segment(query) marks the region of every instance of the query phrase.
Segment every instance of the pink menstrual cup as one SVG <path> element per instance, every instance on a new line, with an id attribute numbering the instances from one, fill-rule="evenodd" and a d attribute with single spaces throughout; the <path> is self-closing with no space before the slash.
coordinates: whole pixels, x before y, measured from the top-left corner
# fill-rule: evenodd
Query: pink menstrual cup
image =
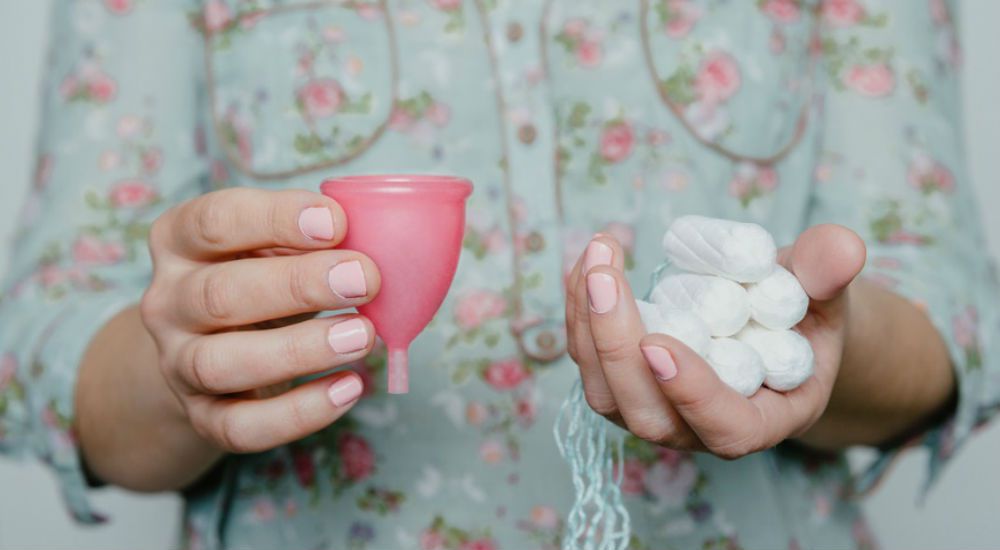
<path id="1" fill-rule="evenodd" d="M 381 272 L 381 290 L 373 301 L 357 309 L 371 320 L 388 349 L 388 392 L 395 394 L 408 393 L 408 348 L 413 339 L 425 328 L 439 308 L 449 288 L 456 270 L 465 228 L 465 201 L 472 191 L 470 180 L 456 177 L 428 175 L 368 175 L 333 178 L 321 184 L 322 193 L 338 201 L 348 217 L 347 235 L 340 247 L 364 252 L 375 262 Z"/>

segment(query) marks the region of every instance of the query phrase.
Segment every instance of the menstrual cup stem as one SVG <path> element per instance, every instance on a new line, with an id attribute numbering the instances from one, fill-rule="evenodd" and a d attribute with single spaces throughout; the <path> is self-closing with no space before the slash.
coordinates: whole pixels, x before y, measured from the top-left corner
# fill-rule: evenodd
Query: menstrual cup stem
<path id="1" fill-rule="evenodd" d="M 408 349 L 403 349 L 389 349 L 388 362 L 387 368 L 388 372 L 388 392 L 391 394 L 408 394 Z"/>

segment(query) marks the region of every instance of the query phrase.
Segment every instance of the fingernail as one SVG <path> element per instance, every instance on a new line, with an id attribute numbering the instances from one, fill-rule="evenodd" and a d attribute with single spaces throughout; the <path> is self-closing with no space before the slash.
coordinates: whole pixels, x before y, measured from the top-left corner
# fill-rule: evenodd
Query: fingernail
<path id="1" fill-rule="evenodd" d="M 331 401 L 335 406 L 340 407 L 347 405 L 357 400 L 361 395 L 363 391 L 363 385 L 358 376 L 350 375 L 335 381 L 328 389 L 328 395 Z"/>
<path id="2" fill-rule="evenodd" d="M 660 380 L 666 381 L 672 379 L 677 373 L 677 367 L 669 351 L 664 348 L 655 346 L 641 347 L 641 351 L 655 376 Z"/>
<path id="3" fill-rule="evenodd" d="M 335 265 L 329 272 L 328 279 L 329 285 L 333 292 L 342 298 L 356 298 L 365 296 L 367 293 L 367 289 L 364 271 L 361 265 L 360 261 L 354 260 Z"/>
<path id="4" fill-rule="evenodd" d="M 587 285 L 588 293 L 591 309 L 597 313 L 601 314 L 606 313 L 615 307 L 618 299 L 618 295 L 617 286 L 614 277 L 605 273 L 594 273 L 587 276 Z"/>
<path id="5" fill-rule="evenodd" d="M 360 319 L 355 318 L 332 325 L 328 332 L 328 341 L 331 347 L 336 352 L 340 354 L 347 354 L 359 351 L 366 348 L 369 340 L 367 325 Z"/>
<path id="6" fill-rule="evenodd" d="M 588 246 L 585 253 L 584 262 L 584 273 L 589 272 L 591 268 L 601 265 L 611 265 L 613 256 L 613 249 L 600 241 L 592 241 Z"/>
<path id="7" fill-rule="evenodd" d="M 301 212 L 298 220 L 298 224 L 301 232 L 310 239 L 319 240 L 331 240 L 334 236 L 334 224 L 332 216 L 328 208 L 324 207 L 312 207 L 306 209 Z"/>

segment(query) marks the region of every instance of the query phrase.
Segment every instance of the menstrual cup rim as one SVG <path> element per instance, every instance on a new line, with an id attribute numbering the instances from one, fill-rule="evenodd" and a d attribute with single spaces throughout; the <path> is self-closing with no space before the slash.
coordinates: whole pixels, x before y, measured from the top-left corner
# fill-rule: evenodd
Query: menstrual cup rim
<path id="1" fill-rule="evenodd" d="M 422 196 L 433 195 L 453 195 L 457 198 L 464 199 L 472 193 L 472 184 L 470 180 L 459 176 L 432 174 L 425 175 L 417 174 L 363 174 L 332 177 L 323 181 L 320 187 L 322 192 L 328 195 L 335 190 L 345 190 L 355 193 L 390 194 L 418 194 Z"/>

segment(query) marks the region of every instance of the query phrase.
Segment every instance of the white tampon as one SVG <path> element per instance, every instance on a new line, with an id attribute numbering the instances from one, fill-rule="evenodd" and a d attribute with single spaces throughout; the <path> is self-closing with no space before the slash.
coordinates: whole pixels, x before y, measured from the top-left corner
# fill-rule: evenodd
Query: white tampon
<path id="1" fill-rule="evenodd" d="M 814 368 L 814 353 L 808 340 L 797 332 L 790 330 L 770 330 L 752 323 L 737 335 L 737 339 L 746 343 L 756 350 L 762 359 L 765 372 L 765 383 L 769 388 L 779 391 L 789 391 L 799 386 L 812 375 Z"/>
<path id="2" fill-rule="evenodd" d="M 809 299 L 801 285 L 795 276 L 780 265 L 775 267 L 771 274 L 759 282 L 746 285 L 747 292 L 749 296 L 751 311 L 751 318 L 764 327 L 775 330 L 790 329 L 803 319 L 807 311 Z"/>
<path id="3" fill-rule="evenodd" d="M 636 299 L 636 304 L 647 332 L 665 334 L 675 338 L 683 343 L 700 355 L 704 355 L 708 348 L 711 337 L 707 325 L 695 314 L 685 310 L 661 308 L 655 304 Z"/>
<path id="4" fill-rule="evenodd" d="M 750 305 L 746 290 L 737 283 L 717 276 L 682 273 L 668 276 L 659 282 L 651 294 L 652 301 L 659 306 L 661 310 L 678 309 L 692 312 L 705 322 L 712 336 L 722 337 L 734 335 L 745 326 L 750 316 Z"/>
<path id="5" fill-rule="evenodd" d="M 713 338 L 709 345 L 705 359 L 723 382 L 744 396 L 752 396 L 761 386 L 765 378 L 765 373 L 762 360 L 758 353 L 750 346 L 733 338 Z"/>
<path id="6" fill-rule="evenodd" d="M 676 266 L 684 270 L 697 273 L 715 275 L 743 283 L 761 281 L 770 274 L 776 262 L 776 245 L 770 233 L 760 225 L 692 215 L 678 217 L 670 226 L 662 241 L 663 248 L 669 260 Z"/>

